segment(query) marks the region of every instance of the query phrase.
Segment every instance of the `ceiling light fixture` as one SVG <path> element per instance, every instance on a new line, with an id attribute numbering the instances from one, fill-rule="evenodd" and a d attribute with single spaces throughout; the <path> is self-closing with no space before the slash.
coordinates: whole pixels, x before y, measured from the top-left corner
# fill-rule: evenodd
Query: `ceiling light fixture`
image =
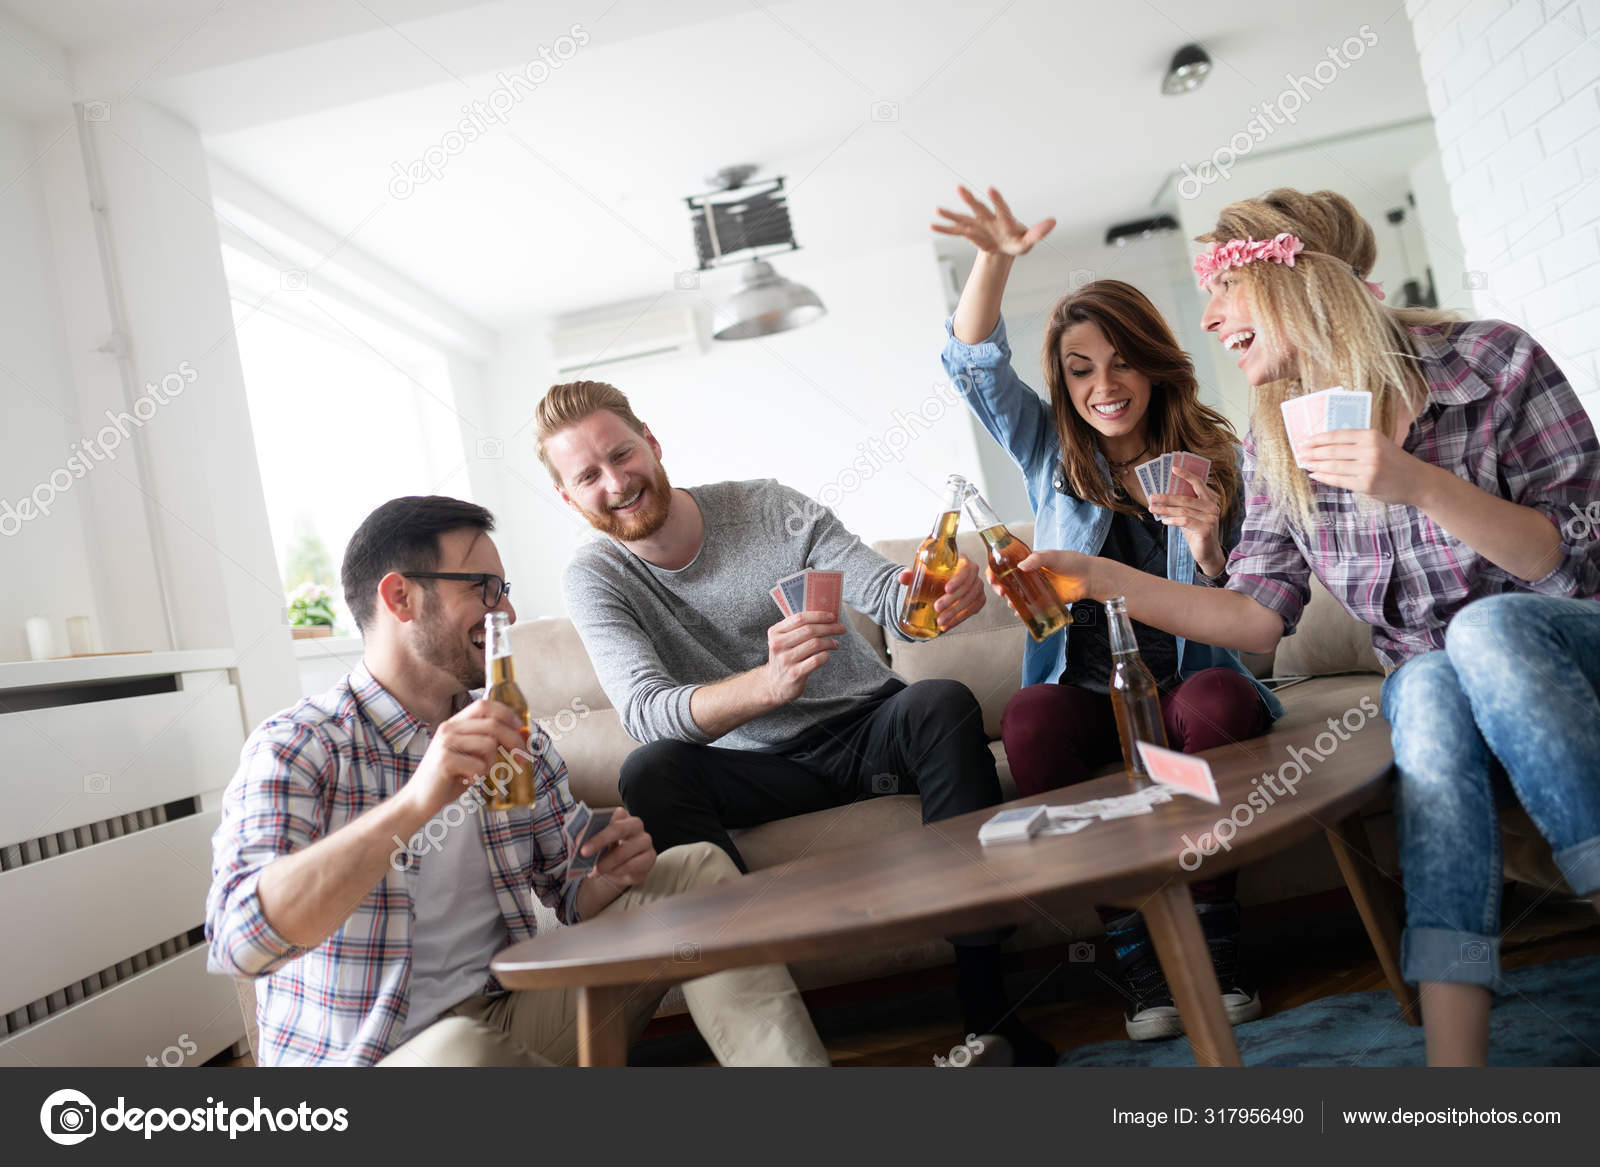
<path id="1" fill-rule="evenodd" d="M 1108 229 L 1104 242 L 1108 246 L 1125 246 L 1130 239 L 1144 239 L 1159 233 L 1179 230 L 1179 224 L 1171 214 L 1163 214 L 1158 216 L 1114 225 Z"/>
<path id="2" fill-rule="evenodd" d="M 786 331 L 815 321 L 827 312 L 820 298 L 810 289 L 778 275 L 765 256 L 796 249 L 781 177 L 746 187 L 757 167 L 741 165 L 724 168 L 707 180 L 716 186 L 712 192 L 686 198 L 693 217 L 693 229 L 700 271 L 736 263 L 743 265 L 739 290 L 714 313 L 712 330 L 714 340 L 748 339 Z"/>
<path id="3" fill-rule="evenodd" d="M 1212 68 L 1211 58 L 1201 46 L 1192 43 L 1184 46 L 1175 53 L 1162 84 L 1162 93 L 1168 95 L 1178 95 L 1193 91 L 1202 83 Z"/>

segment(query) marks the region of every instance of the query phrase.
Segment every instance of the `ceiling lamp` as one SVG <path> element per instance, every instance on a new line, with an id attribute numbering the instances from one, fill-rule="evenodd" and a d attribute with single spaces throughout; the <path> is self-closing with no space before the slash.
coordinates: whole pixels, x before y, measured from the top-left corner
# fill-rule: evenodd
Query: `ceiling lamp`
<path id="1" fill-rule="evenodd" d="M 713 313 L 713 338 L 717 340 L 747 339 L 783 332 L 817 320 L 827 312 L 819 297 L 810 289 L 780 276 L 763 257 L 796 249 L 781 177 L 746 187 L 756 167 L 747 165 L 726 167 L 710 179 L 716 190 L 689 198 L 699 270 L 742 264 L 740 289 Z"/>
<path id="2" fill-rule="evenodd" d="M 1178 95 L 1192 91 L 1201 84 L 1212 68 L 1211 58 L 1201 46 L 1192 43 L 1182 47 L 1175 53 L 1162 84 L 1162 92 L 1167 95 Z"/>

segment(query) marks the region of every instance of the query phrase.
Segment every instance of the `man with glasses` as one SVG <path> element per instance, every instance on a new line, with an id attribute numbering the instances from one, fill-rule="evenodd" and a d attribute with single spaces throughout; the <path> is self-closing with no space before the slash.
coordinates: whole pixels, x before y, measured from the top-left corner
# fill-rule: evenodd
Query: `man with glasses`
<path id="1" fill-rule="evenodd" d="M 569 924 L 738 876 L 732 861 L 710 843 L 656 851 L 640 819 L 621 809 L 585 848 L 600 857 L 588 875 L 571 877 L 564 824 L 573 807 L 564 764 L 538 727 L 527 741 L 509 708 L 483 699 L 485 613 L 494 609 L 515 618 L 487 510 L 467 502 L 433 496 L 394 499 L 372 512 L 349 541 L 342 570 L 345 598 L 363 636 L 363 661 L 333 688 L 265 721 L 247 741 L 213 840 L 214 862 L 206 925 L 211 971 L 255 979 L 262 1065 L 541 1065 L 575 1060 L 575 997 L 563 991 L 506 992 L 488 970 L 493 955 L 536 931 L 531 892 Z M 767 967 L 718 973 L 683 985 L 689 1011 L 723 1065 L 827 1065 L 827 1057 L 785 967 Z M 477 789 L 496 763 L 506 756 L 529 758 L 536 777 L 534 806 L 490 812 Z M 644 1028 L 665 990 L 638 993 L 626 1006 L 633 1036 Z"/>

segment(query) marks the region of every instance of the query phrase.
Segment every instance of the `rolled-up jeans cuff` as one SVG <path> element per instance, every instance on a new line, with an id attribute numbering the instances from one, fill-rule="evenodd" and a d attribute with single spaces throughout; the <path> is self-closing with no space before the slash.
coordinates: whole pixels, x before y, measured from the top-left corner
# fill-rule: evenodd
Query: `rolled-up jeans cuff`
<path id="1" fill-rule="evenodd" d="M 1500 976 L 1500 939 L 1495 936 L 1446 929 L 1406 927 L 1402 937 L 1401 968 L 1403 977 L 1408 983 L 1437 982 L 1479 985 L 1498 992 L 1502 987 Z"/>
<path id="2" fill-rule="evenodd" d="M 1568 883 L 1576 894 L 1587 896 L 1600 889 L 1600 835 L 1552 853 L 1553 857 Z"/>

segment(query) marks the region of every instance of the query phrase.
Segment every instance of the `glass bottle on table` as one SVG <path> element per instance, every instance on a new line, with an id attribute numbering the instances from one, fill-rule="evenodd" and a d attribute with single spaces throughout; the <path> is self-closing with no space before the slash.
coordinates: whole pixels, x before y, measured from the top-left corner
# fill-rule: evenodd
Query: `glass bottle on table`
<path id="1" fill-rule="evenodd" d="M 485 618 L 485 638 L 487 665 L 486 698 L 510 707 L 519 717 L 524 742 L 530 740 L 532 728 L 529 706 L 514 678 L 514 664 L 509 633 L 510 621 L 506 612 L 490 612 Z M 502 748 L 502 757 L 485 783 L 489 809 L 504 810 L 533 805 L 535 788 L 532 756 L 525 749 L 509 757 Z M 510 766 L 510 776 L 502 785 L 498 779 L 502 766 Z"/>
<path id="2" fill-rule="evenodd" d="M 1056 585 L 1057 576 L 1045 568 L 1023 572 L 1016 567 L 1032 553 L 1029 546 L 1010 532 L 977 489 L 969 485 L 966 492 L 966 510 L 986 543 L 988 563 L 998 586 L 1022 620 L 1034 641 L 1043 641 L 1071 623 L 1071 616 Z"/>
<path id="3" fill-rule="evenodd" d="M 961 498 L 968 485 L 961 475 L 950 475 L 946 481 L 942 508 L 929 534 L 920 544 L 912 564 L 913 577 L 904 597 L 898 621 L 901 632 L 916 639 L 933 639 L 941 633 L 934 604 L 941 596 L 961 561 L 955 538 L 960 516 Z"/>
<path id="4" fill-rule="evenodd" d="M 1159 688 L 1153 675 L 1140 656 L 1124 596 L 1115 596 L 1105 602 L 1110 646 L 1113 661 L 1108 685 L 1127 773 L 1137 783 L 1150 781 L 1149 774 L 1135 743 L 1141 741 L 1165 748 L 1167 743 L 1161 709 Z"/>

